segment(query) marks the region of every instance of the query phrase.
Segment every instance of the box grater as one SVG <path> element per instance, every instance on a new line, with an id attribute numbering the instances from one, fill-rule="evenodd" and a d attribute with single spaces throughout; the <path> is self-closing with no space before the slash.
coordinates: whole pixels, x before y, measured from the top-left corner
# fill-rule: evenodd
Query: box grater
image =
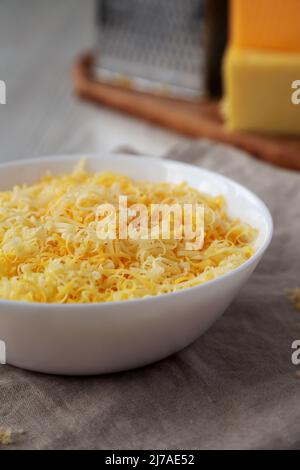
<path id="1" fill-rule="evenodd" d="M 95 74 L 101 80 L 129 86 L 141 91 L 154 92 L 185 97 L 193 97 L 201 95 L 203 91 L 203 74 L 204 52 L 203 42 L 204 6 L 205 0 L 98 0 L 96 20 L 97 24 L 96 63 Z"/>

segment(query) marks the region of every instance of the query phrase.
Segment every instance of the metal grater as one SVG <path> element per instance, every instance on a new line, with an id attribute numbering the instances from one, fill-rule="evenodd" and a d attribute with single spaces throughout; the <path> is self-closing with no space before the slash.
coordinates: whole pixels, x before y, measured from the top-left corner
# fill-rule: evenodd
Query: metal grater
<path id="1" fill-rule="evenodd" d="M 96 76 L 103 81 L 122 83 L 142 91 L 147 91 L 186 97 L 192 97 L 199 96 L 203 91 L 203 73 L 204 49 L 202 44 L 204 9 L 205 0 L 98 0 L 97 23 Z"/>

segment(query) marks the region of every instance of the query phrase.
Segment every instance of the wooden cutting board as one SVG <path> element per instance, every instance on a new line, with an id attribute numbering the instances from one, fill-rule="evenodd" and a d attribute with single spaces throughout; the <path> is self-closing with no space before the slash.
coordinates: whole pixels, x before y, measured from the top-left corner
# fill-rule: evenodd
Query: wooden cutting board
<path id="1" fill-rule="evenodd" d="M 220 103 L 202 99 L 191 102 L 167 97 L 138 92 L 123 85 L 118 86 L 101 82 L 93 76 L 93 57 L 91 53 L 85 53 L 74 64 L 72 73 L 74 92 L 78 97 L 105 105 L 180 133 L 194 138 L 205 137 L 235 146 L 248 152 L 257 157 L 279 166 L 300 171 L 300 137 L 272 136 L 255 133 L 239 132 L 232 132 L 227 130 L 224 124 L 220 110 Z"/>

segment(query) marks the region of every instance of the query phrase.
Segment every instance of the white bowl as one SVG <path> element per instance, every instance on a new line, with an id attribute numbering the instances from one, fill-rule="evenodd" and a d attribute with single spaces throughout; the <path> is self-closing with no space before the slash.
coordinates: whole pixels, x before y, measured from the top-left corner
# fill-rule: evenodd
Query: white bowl
<path id="1" fill-rule="evenodd" d="M 23 368 L 46 373 L 83 375 L 113 372 L 134 368 L 162 359 L 188 345 L 208 329 L 225 310 L 256 267 L 271 240 L 273 227 L 271 215 L 262 201 L 248 190 L 235 182 L 215 173 L 190 165 L 144 157 L 134 157 L 122 155 L 87 156 L 88 169 L 93 171 L 112 170 L 140 179 L 175 182 L 187 181 L 190 185 L 213 195 L 223 194 L 228 202 L 228 208 L 230 216 L 240 216 L 242 220 L 259 229 L 255 255 L 239 267 L 225 275 L 201 285 L 170 294 L 118 302 L 91 304 L 42 304 L 0 300 L 0 340 L 5 341 L 7 363 Z M 33 183 L 49 169 L 55 174 L 71 171 L 79 156 L 57 156 L 9 163 L 0 165 L 0 190 L 6 190 L 19 183 Z"/>

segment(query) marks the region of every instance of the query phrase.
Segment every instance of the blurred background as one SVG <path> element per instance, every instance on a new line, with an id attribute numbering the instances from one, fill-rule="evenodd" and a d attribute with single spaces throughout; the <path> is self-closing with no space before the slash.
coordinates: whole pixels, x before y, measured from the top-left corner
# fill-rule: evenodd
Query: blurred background
<path id="1" fill-rule="evenodd" d="M 186 140 L 181 136 L 100 106 L 96 107 L 73 96 L 70 72 L 74 59 L 83 51 L 97 44 L 96 12 L 98 7 L 93 0 L 0 0 L 0 79 L 6 82 L 6 105 L 0 105 L 0 138 L 1 146 L 0 157 L 2 161 L 50 154 L 107 151 L 115 149 L 121 145 L 132 146 L 141 152 L 158 155 L 163 153 L 177 143 Z"/>
<path id="2" fill-rule="evenodd" d="M 94 152 L 108 152 L 121 148 L 131 148 L 141 153 L 160 156 L 179 143 L 194 138 L 208 138 L 240 148 L 255 156 L 277 165 L 300 170 L 300 110 L 297 87 L 300 71 L 299 0 L 219 0 L 0 0 L 0 79 L 6 83 L 6 104 L 0 104 L 0 134 L 1 144 L 0 161 L 48 154 Z M 294 104 L 291 99 L 293 89 L 297 99 Z"/>

